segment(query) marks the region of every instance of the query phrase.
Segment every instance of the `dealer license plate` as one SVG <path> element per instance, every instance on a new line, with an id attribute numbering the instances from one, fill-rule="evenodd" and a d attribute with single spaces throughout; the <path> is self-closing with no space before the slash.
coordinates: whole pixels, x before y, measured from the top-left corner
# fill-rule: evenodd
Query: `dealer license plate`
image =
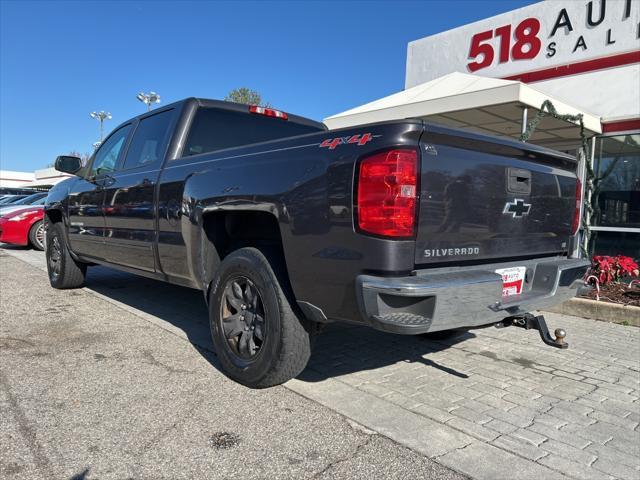
<path id="1" fill-rule="evenodd" d="M 525 277 L 526 267 L 522 266 L 512 267 L 494 271 L 502 276 L 503 286 L 502 296 L 505 297 L 521 294 Z"/>

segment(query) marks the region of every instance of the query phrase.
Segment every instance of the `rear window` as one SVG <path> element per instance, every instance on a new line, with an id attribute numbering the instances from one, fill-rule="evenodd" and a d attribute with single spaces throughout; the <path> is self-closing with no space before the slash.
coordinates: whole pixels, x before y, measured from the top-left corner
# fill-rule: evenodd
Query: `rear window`
<path id="1" fill-rule="evenodd" d="M 191 127 L 183 152 L 183 156 L 187 156 L 271 140 L 317 132 L 322 130 L 316 127 L 264 116 L 214 108 L 200 108 L 197 112 Z"/>

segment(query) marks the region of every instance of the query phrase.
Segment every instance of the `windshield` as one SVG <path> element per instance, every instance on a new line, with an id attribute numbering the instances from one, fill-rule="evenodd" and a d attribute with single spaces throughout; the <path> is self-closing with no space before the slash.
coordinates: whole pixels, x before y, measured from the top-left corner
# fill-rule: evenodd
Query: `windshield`
<path id="1" fill-rule="evenodd" d="M 2 199 L 0 203 L 1 204 L 5 205 L 14 203 L 20 200 L 21 199 L 25 198 L 25 195 L 13 195 Z"/>
<path id="2" fill-rule="evenodd" d="M 37 201 L 42 199 L 46 199 L 47 194 L 45 193 L 37 193 L 28 196 L 17 201 L 12 203 L 14 205 L 30 205 Z"/>

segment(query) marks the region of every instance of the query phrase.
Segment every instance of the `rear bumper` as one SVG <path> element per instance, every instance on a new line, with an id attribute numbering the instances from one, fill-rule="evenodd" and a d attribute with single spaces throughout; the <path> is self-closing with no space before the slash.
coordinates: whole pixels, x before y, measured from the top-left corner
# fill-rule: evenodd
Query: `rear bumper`
<path id="1" fill-rule="evenodd" d="M 508 316 L 546 308 L 562 302 L 574 296 L 589 265 L 588 260 L 578 259 L 555 258 L 458 268 L 419 270 L 412 276 L 396 278 L 361 275 L 357 277 L 357 293 L 359 310 L 365 321 L 375 328 L 401 334 L 417 334 L 448 329 L 478 327 L 497 322 Z M 502 278 L 494 270 L 515 265 L 528 267 L 522 295 L 502 298 Z"/>

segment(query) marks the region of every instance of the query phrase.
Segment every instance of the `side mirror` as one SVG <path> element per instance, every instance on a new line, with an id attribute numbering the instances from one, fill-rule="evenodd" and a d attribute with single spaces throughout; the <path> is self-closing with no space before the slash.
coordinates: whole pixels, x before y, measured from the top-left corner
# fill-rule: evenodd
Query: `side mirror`
<path id="1" fill-rule="evenodd" d="M 71 156 L 58 156 L 55 161 L 54 168 L 59 171 L 64 173 L 75 174 L 82 168 L 82 162 L 79 157 Z"/>

